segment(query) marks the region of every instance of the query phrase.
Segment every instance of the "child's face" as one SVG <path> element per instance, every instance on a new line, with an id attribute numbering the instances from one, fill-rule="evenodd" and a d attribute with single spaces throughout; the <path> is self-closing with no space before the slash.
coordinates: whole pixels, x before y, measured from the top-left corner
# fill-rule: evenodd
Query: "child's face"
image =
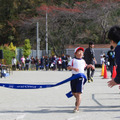
<path id="1" fill-rule="evenodd" d="M 82 58 L 83 56 L 83 51 L 82 50 L 78 50 L 75 54 L 76 58 Z"/>

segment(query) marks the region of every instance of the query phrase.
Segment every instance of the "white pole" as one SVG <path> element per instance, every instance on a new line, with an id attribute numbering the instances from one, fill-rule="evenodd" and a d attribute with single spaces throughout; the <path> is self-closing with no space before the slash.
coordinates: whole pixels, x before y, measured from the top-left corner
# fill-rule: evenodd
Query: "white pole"
<path id="1" fill-rule="evenodd" d="M 40 44 L 39 31 L 39 22 L 37 22 L 37 43 L 36 47 L 37 47 L 36 51 L 36 55 L 39 59 L 39 56 Z"/>
<path id="2" fill-rule="evenodd" d="M 48 56 L 48 14 L 46 9 L 46 53 Z"/>

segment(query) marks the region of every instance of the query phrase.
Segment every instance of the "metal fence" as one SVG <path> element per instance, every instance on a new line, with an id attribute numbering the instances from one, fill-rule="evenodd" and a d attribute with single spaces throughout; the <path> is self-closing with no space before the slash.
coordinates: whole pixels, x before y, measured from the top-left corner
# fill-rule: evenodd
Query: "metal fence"
<path id="1" fill-rule="evenodd" d="M 107 54 L 107 53 L 109 49 L 110 48 L 94 48 L 95 53 L 95 57 L 97 61 L 97 64 L 101 64 L 100 57 L 100 55 L 104 53 Z M 19 62 L 23 54 L 23 50 L 21 49 L 17 49 L 17 56 L 16 57 Z M 66 53 L 64 54 L 69 55 L 72 57 L 74 57 L 74 49 L 66 49 Z M 38 53 L 38 58 L 42 58 L 41 57 L 46 55 L 46 51 L 44 50 L 40 50 L 38 51 L 39 55 Z M 29 57 L 30 59 L 33 55 L 34 59 L 37 55 L 37 54 L 36 50 L 31 50 L 31 55 L 30 53 Z M 49 49 L 49 55 L 51 55 L 51 51 Z"/>
<path id="2" fill-rule="evenodd" d="M 33 55 L 34 58 L 37 56 L 38 58 L 42 58 L 41 57 L 46 55 L 46 51 L 44 50 L 38 50 L 38 55 L 37 55 L 37 51 L 35 50 L 31 50 L 31 54 L 29 56 L 30 59 Z M 23 50 L 22 49 L 18 49 L 16 50 L 17 54 L 16 58 L 19 62 L 23 54 Z M 51 51 L 49 49 L 48 53 L 51 54 Z"/>
<path id="3" fill-rule="evenodd" d="M 105 53 L 107 56 L 107 52 L 111 49 L 107 48 L 94 48 L 96 61 L 97 61 L 97 64 L 101 64 L 100 58 L 101 60 L 101 54 Z M 72 56 L 70 57 L 74 57 L 74 49 L 66 49 L 66 54 Z"/>

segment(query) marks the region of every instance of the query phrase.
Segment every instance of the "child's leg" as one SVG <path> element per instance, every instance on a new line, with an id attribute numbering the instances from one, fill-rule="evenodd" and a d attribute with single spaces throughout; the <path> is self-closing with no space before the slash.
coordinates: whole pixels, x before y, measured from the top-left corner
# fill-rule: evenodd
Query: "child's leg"
<path id="1" fill-rule="evenodd" d="M 75 107 L 76 105 L 75 109 L 78 110 L 79 110 L 79 108 L 81 100 L 81 93 L 72 93 L 76 99 Z"/>
<path id="2" fill-rule="evenodd" d="M 77 93 L 72 93 L 76 100 L 77 97 Z M 77 105 L 77 101 L 75 101 L 75 107 Z"/>
<path id="3" fill-rule="evenodd" d="M 78 93 L 74 93 L 72 92 L 73 95 L 76 99 L 77 95 L 76 94 Z"/>
<path id="4" fill-rule="evenodd" d="M 76 93 L 76 108 L 74 109 L 79 110 L 80 102 L 81 104 L 81 93 Z"/>

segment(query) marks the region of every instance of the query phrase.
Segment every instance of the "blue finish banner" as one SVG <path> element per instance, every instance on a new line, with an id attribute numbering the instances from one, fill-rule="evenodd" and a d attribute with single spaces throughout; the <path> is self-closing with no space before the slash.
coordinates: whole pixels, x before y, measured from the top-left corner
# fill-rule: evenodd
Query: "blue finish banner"
<path id="1" fill-rule="evenodd" d="M 73 80 L 78 78 L 83 77 L 85 82 L 86 82 L 87 79 L 85 75 L 81 73 L 77 74 L 71 77 L 56 84 L 49 84 L 41 85 L 27 84 L 14 84 L 4 83 L 0 83 L 0 86 L 3 87 L 14 89 L 37 89 L 48 88 L 58 86 Z M 65 95 L 69 98 L 70 97 L 72 97 L 72 93 L 70 92 Z"/>

